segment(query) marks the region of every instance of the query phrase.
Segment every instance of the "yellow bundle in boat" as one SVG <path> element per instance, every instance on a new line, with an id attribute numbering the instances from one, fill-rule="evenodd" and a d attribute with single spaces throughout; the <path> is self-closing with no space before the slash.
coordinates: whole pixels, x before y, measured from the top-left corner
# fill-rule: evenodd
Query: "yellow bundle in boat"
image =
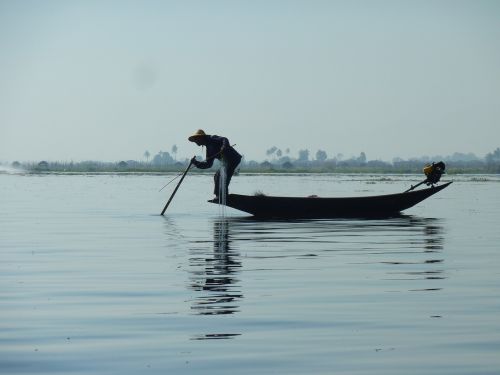
<path id="1" fill-rule="evenodd" d="M 441 162 L 426 165 L 423 169 L 423 171 L 426 176 L 426 181 L 425 181 L 427 185 L 431 185 L 436 183 L 440 180 L 441 176 L 441 175 L 445 173 L 445 166 L 444 162 L 440 161 Z"/>
<path id="2" fill-rule="evenodd" d="M 435 164 L 427 164 L 423 169 L 424 174 L 427 176 L 429 176 L 432 172 L 434 168 Z"/>

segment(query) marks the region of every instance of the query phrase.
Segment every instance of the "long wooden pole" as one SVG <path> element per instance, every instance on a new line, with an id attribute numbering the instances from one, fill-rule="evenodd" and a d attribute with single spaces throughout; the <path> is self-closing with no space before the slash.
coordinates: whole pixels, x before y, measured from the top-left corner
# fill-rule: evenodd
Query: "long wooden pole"
<path id="1" fill-rule="evenodd" d="M 162 211 L 160 215 L 164 215 L 165 212 L 173 198 L 181 184 L 183 180 L 193 163 L 190 160 L 190 162 L 177 185 L 169 199 Z"/>

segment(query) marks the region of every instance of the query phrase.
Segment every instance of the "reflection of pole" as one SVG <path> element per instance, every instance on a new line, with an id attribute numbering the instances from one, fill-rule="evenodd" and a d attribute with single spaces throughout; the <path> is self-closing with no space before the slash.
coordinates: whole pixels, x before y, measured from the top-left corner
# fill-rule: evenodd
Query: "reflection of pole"
<path id="1" fill-rule="evenodd" d="M 161 213 L 161 215 L 164 215 L 165 212 L 173 198 L 181 184 L 183 180 L 193 163 L 192 164 L 192 159 L 185 171 L 176 187 L 173 192 L 168 201 L 163 209 Z"/>

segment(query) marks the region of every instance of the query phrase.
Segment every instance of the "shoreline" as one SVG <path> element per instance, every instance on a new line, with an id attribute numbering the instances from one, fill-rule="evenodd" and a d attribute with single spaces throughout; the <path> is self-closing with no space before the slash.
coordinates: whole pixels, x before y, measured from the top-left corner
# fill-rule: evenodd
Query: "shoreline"
<path id="1" fill-rule="evenodd" d="M 335 170 L 306 169 L 288 170 L 262 170 L 248 169 L 240 170 L 234 175 L 280 175 L 284 176 L 291 175 L 378 175 L 385 176 L 393 175 L 408 176 L 422 176 L 424 172 L 417 170 L 410 170 L 406 171 L 396 170 L 381 170 L 345 168 Z M 111 169 L 107 170 L 49 170 L 51 169 L 41 170 L 6 169 L 4 170 L 0 169 L 0 174 L 37 175 L 134 175 L 157 176 L 172 175 L 182 173 L 185 169 L 179 168 L 180 169 L 157 170 L 115 170 Z M 500 173 L 496 172 L 474 169 L 465 170 L 457 168 L 457 169 L 450 168 L 446 172 L 445 176 L 466 175 L 485 175 L 498 176 Z M 188 172 L 192 175 L 212 175 L 218 170 L 214 167 L 213 169 L 203 170 L 192 169 Z"/>

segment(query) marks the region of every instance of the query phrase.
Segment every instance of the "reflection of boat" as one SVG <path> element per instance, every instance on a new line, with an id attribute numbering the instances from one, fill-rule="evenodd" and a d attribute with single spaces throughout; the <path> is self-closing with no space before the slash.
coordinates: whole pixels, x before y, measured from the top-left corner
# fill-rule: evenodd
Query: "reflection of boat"
<path id="1" fill-rule="evenodd" d="M 331 198 L 309 197 L 286 197 L 278 196 L 229 194 L 226 202 L 227 206 L 249 213 L 257 217 L 288 218 L 323 218 L 346 217 L 389 217 L 413 206 L 450 185 L 452 181 L 442 185 L 395 194 L 372 196 Z M 211 200 L 210 203 L 220 203 L 216 200 Z"/>

